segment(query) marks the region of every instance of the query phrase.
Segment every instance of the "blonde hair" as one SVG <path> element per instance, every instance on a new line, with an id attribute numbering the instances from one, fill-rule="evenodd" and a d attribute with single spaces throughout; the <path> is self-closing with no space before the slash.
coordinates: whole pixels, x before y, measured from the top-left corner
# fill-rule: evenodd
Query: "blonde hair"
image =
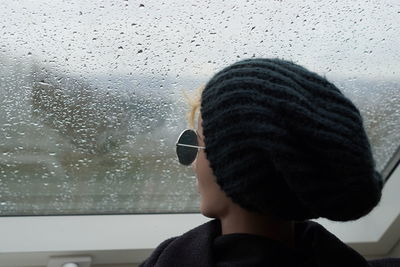
<path id="1" fill-rule="evenodd" d="M 203 91 L 205 86 L 203 85 L 199 87 L 198 87 L 194 95 L 195 96 L 190 97 L 184 90 L 183 93 L 183 94 L 187 101 L 190 106 L 190 110 L 186 115 L 187 120 L 189 125 L 191 128 L 195 128 L 195 126 L 196 112 L 200 109 L 201 101 L 201 95 Z"/>

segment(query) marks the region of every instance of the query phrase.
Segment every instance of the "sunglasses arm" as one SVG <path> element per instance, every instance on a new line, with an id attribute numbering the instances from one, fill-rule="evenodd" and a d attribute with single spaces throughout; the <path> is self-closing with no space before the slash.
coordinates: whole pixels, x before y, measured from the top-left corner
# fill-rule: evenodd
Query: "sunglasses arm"
<path id="1" fill-rule="evenodd" d="M 181 146 L 195 148 L 201 149 L 205 149 L 205 147 L 201 146 L 197 146 L 185 144 L 176 143 L 176 146 Z"/>

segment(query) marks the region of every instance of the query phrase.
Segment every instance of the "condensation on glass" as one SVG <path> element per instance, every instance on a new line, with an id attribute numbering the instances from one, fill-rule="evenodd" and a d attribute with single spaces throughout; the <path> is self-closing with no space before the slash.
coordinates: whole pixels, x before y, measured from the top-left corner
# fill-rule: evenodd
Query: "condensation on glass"
<path id="1" fill-rule="evenodd" d="M 176 212 L 198 212 L 198 198 L 195 186 L 195 176 L 190 168 L 179 166 L 174 152 L 176 137 L 187 125 L 185 114 L 188 108 L 181 91 L 190 92 L 203 84 L 218 70 L 240 59 L 255 57 L 278 57 L 295 61 L 329 78 L 359 106 L 372 143 L 378 169 L 382 170 L 399 145 L 400 119 L 400 49 L 400 1 L 358 1 L 344 3 L 324 0 L 312 1 L 179 1 L 53 1 L 48 0 L 26 1 L 1 1 L 0 8 L 0 215 L 93 214 Z"/>

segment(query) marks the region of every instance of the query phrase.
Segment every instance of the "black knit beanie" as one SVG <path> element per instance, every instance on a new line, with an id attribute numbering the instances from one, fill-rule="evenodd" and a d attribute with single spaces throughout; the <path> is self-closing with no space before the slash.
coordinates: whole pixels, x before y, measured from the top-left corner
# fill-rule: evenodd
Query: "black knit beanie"
<path id="1" fill-rule="evenodd" d="M 350 100 L 343 95 L 337 87 L 322 77 L 294 63 L 278 59 L 268 59 L 256 58 L 239 61 L 218 72 L 206 85 L 201 97 L 201 113 L 206 156 L 221 188 L 235 203 L 248 210 L 260 213 L 271 213 L 286 220 L 302 220 L 321 217 L 339 221 L 344 221 L 357 219 L 369 213 L 379 202 L 383 185 L 382 178 L 375 168 L 375 164 L 360 112 Z"/>

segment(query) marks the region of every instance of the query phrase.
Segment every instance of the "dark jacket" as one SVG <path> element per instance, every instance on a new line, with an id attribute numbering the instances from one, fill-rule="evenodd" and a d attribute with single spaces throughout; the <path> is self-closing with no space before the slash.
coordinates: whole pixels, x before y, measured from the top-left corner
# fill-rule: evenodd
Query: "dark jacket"
<path id="1" fill-rule="evenodd" d="M 219 220 L 212 220 L 191 230 L 180 236 L 169 239 L 160 244 L 146 261 L 142 263 L 139 267 L 153 267 L 177 266 L 202 267 L 217 266 L 221 267 L 258 266 L 322 266 L 326 267 L 341 266 L 361 267 L 378 266 L 399 266 L 395 265 L 381 263 L 377 260 L 370 265 L 362 256 L 342 242 L 318 223 L 310 221 L 295 223 L 295 244 L 296 249 L 292 249 L 279 242 L 266 237 L 248 234 L 235 234 L 221 235 L 221 225 Z"/>

